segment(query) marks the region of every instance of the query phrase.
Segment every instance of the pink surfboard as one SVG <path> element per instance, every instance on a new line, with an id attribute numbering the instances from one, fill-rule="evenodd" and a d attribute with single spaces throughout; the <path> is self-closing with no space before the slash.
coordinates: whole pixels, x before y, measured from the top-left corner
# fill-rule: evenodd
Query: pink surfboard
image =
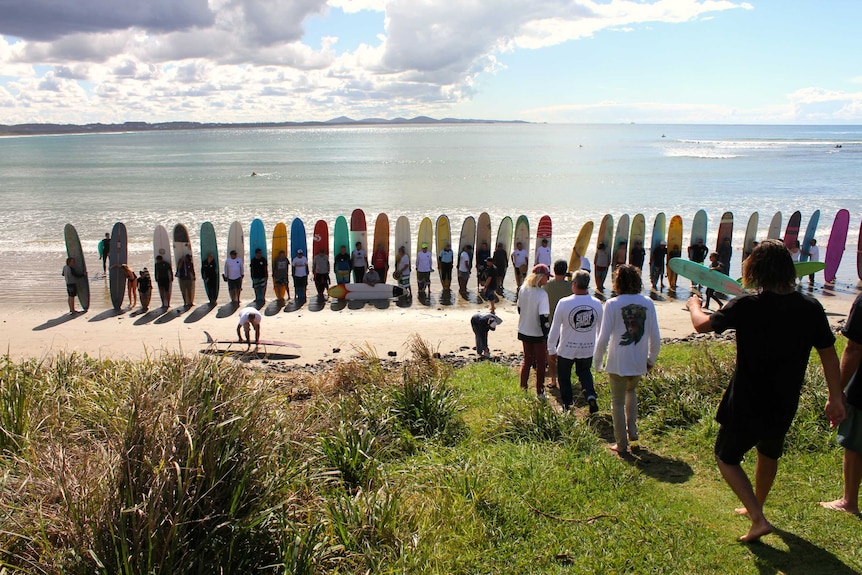
<path id="1" fill-rule="evenodd" d="M 846 240 L 849 227 L 850 213 L 845 209 L 841 209 L 836 214 L 830 234 L 827 246 L 825 260 L 826 267 L 824 271 L 824 278 L 827 283 L 834 282 L 846 245 Z"/>

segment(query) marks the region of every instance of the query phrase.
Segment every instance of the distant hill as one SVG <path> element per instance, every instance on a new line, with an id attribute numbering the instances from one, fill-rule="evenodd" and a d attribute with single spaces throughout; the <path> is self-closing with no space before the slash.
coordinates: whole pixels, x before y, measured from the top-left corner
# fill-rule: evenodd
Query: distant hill
<path id="1" fill-rule="evenodd" d="M 437 119 L 425 116 L 419 116 L 410 119 L 400 118 L 389 119 L 373 118 L 355 120 L 345 116 L 341 116 L 325 121 L 246 123 L 220 123 L 174 122 L 153 123 L 141 122 L 127 122 L 119 124 L 107 124 L 97 123 L 81 125 L 69 124 L 32 124 L 0 125 L 0 135 L 35 135 L 136 132 L 152 131 L 251 128 L 286 128 L 316 126 L 362 125 L 397 125 L 480 124 L 527 123 L 519 120 L 511 121 L 449 118 Z"/>

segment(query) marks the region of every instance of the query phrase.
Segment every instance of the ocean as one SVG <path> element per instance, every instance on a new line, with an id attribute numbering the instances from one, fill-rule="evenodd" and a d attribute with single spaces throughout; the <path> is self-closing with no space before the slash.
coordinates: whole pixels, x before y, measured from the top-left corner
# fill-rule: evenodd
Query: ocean
<path id="1" fill-rule="evenodd" d="M 96 245 L 118 220 L 128 228 L 130 265 L 137 270 L 152 263 L 153 228 L 161 223 L 170 231 L 177 222 L 188 225 L 196 251 L 201 222 L 212 221 L 223 251 L 230 222 L 240 220 L 247 232 L 251 219 L 261 217 L 269 233 L 277 222 L 301 218 L 310 232 L 317 218 L 328 220 L 331 233 L 335 218 L 362 207 L 372 229 L 377 213 L 387 212 L 393 225 L 398 215 L 408 216 L 414 234 L 423 216 L 449 215 L 456 239 L 464 218 L 487 210 L 491 216 L 494 237 L 501 217 L 527 215 L 533 227 L 544 213 L 553 217 L 553 257 L 567 259 L 581 224 L 592 219 L 597 226 L 603 215 L 645 214 L 648 238 L 657 212 L 682 215 L 686 246 L 694 213 L 704 208 L 709 216 L 709 245 L 714 245 L 719 219 L 725 210 L 735 215 L 731 275 L 738 277 L 744 230 L 751 212 L 760 212 L 759 237 L 764 237 L 773 213 L 782 211 L 784 226 L 793 210 L 801 211 L 803 232 L 813 210 L 822 210 L 817 236 L 823 258 L 834 215 L 841 207 L 850 210 L 852 224 L 837 282 L 855 290 L 857 279 L 855 254 L 862 208 L 862 126 L 565 125 L 528 124 L 455 124 L 426 126 L 343 126 L 278 129 L 230 129 L 0 138 L 0 302 L 27 305 L 64 300 L 65 292 L 60 272 L 65 258 L 63 226 L 72 222 L 81 236 L 92 281 L 101 271 Z M 109 298 L 94 288 L 93 309 L 110 307 Z"/>

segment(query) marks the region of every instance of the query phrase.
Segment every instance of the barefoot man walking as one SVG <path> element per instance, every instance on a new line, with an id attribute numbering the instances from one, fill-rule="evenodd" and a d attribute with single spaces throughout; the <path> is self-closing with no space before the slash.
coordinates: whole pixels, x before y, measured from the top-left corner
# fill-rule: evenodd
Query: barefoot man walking
<path id="1" fill-rule="evenodd" d="M 737 359 L 735 371 L 719 406 L 716 420 L 721 424 L 715 446 L 715 455 L 721 475 L 744 505 L 736 512 L 749 515 L 751 527 L 739 540 L 753 543 L 774 529 L 764 515 L 763 506 L 775 479 L 787 432 L 795 415 L 811 349 L 817 348 L 829 392 L 825 412 L 833 427 L 845 418 L 839 362 L 834 346 L 835 339 L 822 306 L 818 301 L 795 290 L 795 270 L 790 253 L 781 241 L 767 240 L 759 245 L 743 263 L 743 283 L 758 291 L 734 299 L 710 316 L 703 311 L 700 297 L 696 293 L 688 301 L 692 323 L 698 333 L 736 329 Z M 740 464 L 744 455 L 753 447 L 758 448 L 754 488 Z"/>

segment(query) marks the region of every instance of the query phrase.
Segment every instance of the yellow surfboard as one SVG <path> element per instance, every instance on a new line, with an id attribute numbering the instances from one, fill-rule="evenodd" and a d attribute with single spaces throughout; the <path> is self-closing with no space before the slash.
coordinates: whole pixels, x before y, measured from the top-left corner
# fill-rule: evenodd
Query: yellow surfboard
<path id="1" fill-rule="evenodd" d="M 273 273 L 273 288 L 277 299 L 284 299 L 286 294 L 287 286 L 275 284 L 275 267 L 274 263 L 280 252 L 283 251 L 289 256 L 288 247 L 288 240 L 286 224 L 283 222 L 279 222 L 274 229 L 272 237 L 272 243 L 270 263 Z"/>
<path id="2" fill-rule="evenodd" d="M 594 227 L 594 221 L 587 221 L 582 227 L 573 246 L 568 268 L 568 272 L 571 273 L 581 268 L 581 257 L 585 256 Z"/>
<path id="3" fill-rule="evenodd" d="M 680 215 L 676 215 L 671 218 L 668 229 L 667 262 L 676 257 L 681 257 L 682 239 L 682 219 Z M 668 266 L 667 269 L 667 275 L 670 290 L 675 290 L 677 285 L 677 272 L 673 270 Z"/>

